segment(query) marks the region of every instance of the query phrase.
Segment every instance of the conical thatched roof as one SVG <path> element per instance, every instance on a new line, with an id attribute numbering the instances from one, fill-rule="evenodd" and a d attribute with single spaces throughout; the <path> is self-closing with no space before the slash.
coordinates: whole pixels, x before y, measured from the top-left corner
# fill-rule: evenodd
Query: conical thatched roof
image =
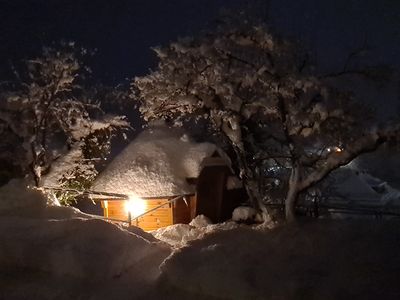
<path id="1" fill-rule="evenodd" d="M 98 177 L 91 188 L 96 191 L 126 194 L 134 194 L 140 197 L 151 197 L 170 196 L 194 193 L 194 187 L 188 184 L 186 179 L 196 177 L 199 175 L 203 159 L 212 155 L 216 150 L 216 146 L 209 143 L 194 143 L 181 130 L 163 127 L 159 127 L 152 129 L 148 129 L 143 132 L 121 152 Z"/>

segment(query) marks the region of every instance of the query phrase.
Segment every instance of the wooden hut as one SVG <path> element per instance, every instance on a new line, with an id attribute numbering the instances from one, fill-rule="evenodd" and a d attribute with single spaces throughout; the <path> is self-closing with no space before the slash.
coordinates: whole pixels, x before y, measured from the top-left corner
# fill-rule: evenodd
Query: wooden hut
<path id="1" fill-rule="evenodd" d="M 195 195 L 186 195 L 181 198 L 175 197 L 160 197 L 123 200 L 101 200 L 103 211 L 105 217 L 118 222 L 122 221 L 128 224 L 137 226 L 147 231 L 153 230 L 170 225 L 180 223 L 189 223 L 191 214 L 190 209 L 195 201 Z M 143 210 L 139 210 L 139 217 L 135 214 L 135 210 L 130 210 L 128 207 L 130 202 L 138 201 L 142 202 Z M 174 201 L 170 200 L 177 199 Z"/>
<path id="2" fill-rule="evenodd" d="M 229 160 L 215 145 L 208 143 L 194 143 L 180 130 L 162 127 L 158 127 L 144 131 L 116 157 L 106 169 L 97 178 L 92 188 L 96 191 L 125 194 L 130 195 L 130 199 L 113 199 L 109 197 L 98 197 L 94 199 L 101 201 L 105 217 L 114 220 L 124 221 L 148 231 L 179 223 L 189 223 L 197 214 L 203 214 L 209 217 L 212 221 L 217 222 L 230 217 L 233 208 L 244 196 L 240 189 L 230 189 L 227 185 L 232 177 Z"/>

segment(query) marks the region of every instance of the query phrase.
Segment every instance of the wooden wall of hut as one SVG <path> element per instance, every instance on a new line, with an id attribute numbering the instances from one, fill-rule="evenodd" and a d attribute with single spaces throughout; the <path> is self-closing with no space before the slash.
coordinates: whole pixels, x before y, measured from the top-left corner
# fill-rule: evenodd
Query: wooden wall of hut
<path id="1" fill-rule="evenodd" d="M 219 166 L 207 166 L 202 169 L 197 181 L 197 187 L 195 216 L 202 214 L 208 217 L 213 223 L 222 222 L 231 219 L 233 210 L 248 198 L 244 188 L 229 190 L 226 189 L 227 177 L 232 175 L 230 169 L 226 166 L 217 165 Z"/>
<path id="2" fill-rule="evenodd" d="M 197 194 L 196 211 L 196 215 L 200 215 L 202 214 L 208 217 L 213 223 L 217 223 L 221 220 L 223 199 L 224 193 L 224 188 L 226 185 L 227 177 L 230 172 L 228 167 L 224 166 L 205 166 L 202 170 L 198 178 L 197 185 Z"/>
<path id="3" fill-rule="evenodd" d="M 132 218 L 131 224 L 139 227 L 146 231 L 155 230 L 159 228 L 165 227 L 173 224 L 173 211 L 172 204 L 168 202 L 169 198 L 161 199 L 156 198 L 154 199 L 149 199 L 143 200 L 146 204 L 146 211 L 150 210 L 164 204 L 165 205 L 137 219 Z M 104 216 L 113 220 L 128 221 L 129 218 L 127 210 L 125 209 L 126 201 L 122 200 L 116 200 L 112 201 L 102 201 L 102 205 L 104 212 Z"/>
<path id="4" fill-rule="evenodd" d="M 194 216 L 193 212 L 195 209 L 196 198 L 195 195 L 190 195 L 192 196 L 187 196 L 183 197 L 186 199 L 181 198 L 176 201 L 172 204 L 173 206 L 173 224 L 186 224 L 190 223 L 190 222 Z"/>

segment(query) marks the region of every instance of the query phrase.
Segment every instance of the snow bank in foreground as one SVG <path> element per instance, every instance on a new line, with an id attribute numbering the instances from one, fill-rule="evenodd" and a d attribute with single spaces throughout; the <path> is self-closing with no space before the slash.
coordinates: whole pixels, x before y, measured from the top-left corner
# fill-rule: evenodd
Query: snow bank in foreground
<path id="1" fill-rule="evenodd" d="M 0 216 L 16 216 L 28 218 L 57 219 L 65 219 L 81 217 L 82 218 L 93 218 L 96 216 L 87 215 L 72 207 L 56 206 L 50 206 L 46 205 L 47 201 L 48 201 L 41 191 L 27 187 L 27 182 L 19 179 L 15 179 L 0 188 Z"/>
<path id="2" fill-rule="evenodd" d="M 32 190 L 27 188 L 27 183 L 23 180 L 17 180 L 15 179 L 0 188 L 0 216 L 5 215 L 17 215 L 21 216 L 32 217 L 37 216 L 42 214 L 46 207 L 46 200 L 42 193 L 36 190 Z"/>
<path id="3" fill-rule="evenodd" d="M 26 189 L 23 182 L 15 181 L 0 189 L 0 299 L 73 299 L 77 297 L 97 299 L 108 299 L 119 294 L 137 296 L 146 292 L 145 286 L 151 285 L 160 273 L 159 266 L 170 253 L 170 247 L 139 230 L 130 229 L 133 233 L 102 220 L 91 218 L 75 209 L 64 207 L 46 207 L 46 200 L 38 191 Z"/>
<path id="4" fill-rule="evenodd" d="M 152 233 L 156 236 L 176 246 L 172 252 L 170 247 L 144 232 L 134 227 L 125 230 L 101 220 L 78 217 L 75 213 L 58 212 L 58 218 L 44 206 L 39 194 L 33 194 L 18 187 L 15 182 L 0 191 L 0 299 L 174 299 L 386 299 L 400 299 L 398 277 L 400 266 L 400 222 L 395 220 L 382 222 L 317 220 L 303 224 L 295 224 L 270 230 L 231 223 L 211 225 L 206 218 L 200 217 L 189 225 L 175 225 Z"/>
<path id="5" fill-rule="evenodd" d="M 139 236 L 130 233 L 102 220 L 92 220 L 74 219 L 58 221 L 54 220 L 21 219 L 21 218 L 12 217 L 0 219 L 0 240 L 8 242 L 0 244 L 0 266 L 11 266 L 37 270 L 49 273 L 53 276 L 69 276 L 96 281 L 115 278 L 127 272 L 139 272 L 140 276 L 154 275 L 158 271 L 157 265 L 165 256 L 167 247 L 150 242 Z M 156 263 L 149 261 L 149 257 L 155 258 L 159 257 Z M 142 272 L 142 268 L 146 268 L 146 272 Z"/>
<path id="6" fill-rule="evenodd" d="M 269 231 L 255 230 L 243 227 L 207 235 L 201 240 L 192 241 L 188 247 L 181 248 L 168 258 L 162 265 L 162 279 L 163 285 L 174 291 L 175 295 L 189 295 L 197 299 L 398 299 L 400 295 L 400 288 L 398 284 L 398 271 L 400 267 L 400 239 L 399 222 L 384 223 L 362 222 L 315 221 L 299 226 L 295 225 L 278 228 Z"/>

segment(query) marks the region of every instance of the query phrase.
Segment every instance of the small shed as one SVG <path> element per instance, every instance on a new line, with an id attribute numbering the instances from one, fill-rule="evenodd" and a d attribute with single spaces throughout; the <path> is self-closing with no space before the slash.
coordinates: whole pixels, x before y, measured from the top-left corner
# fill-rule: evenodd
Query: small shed
<path id="1" fill-rule="evenodd" d="M 224 213 L 224 207 L 231 209 L 235 202 L 224 200 L 228 194 L 232 194 L 232 190 L 227 184 L 233 180 L 229 158 L 214 145 L 210 143 L 195 143 L 181 130 L 159 126 L 144 131 L 122 151 L 98 177 L 94 183 L 92 189 L 101 192 L 125 194 L 130 196 L 128 201 L 109 197 L 104 197 L 95 199 L 101 201 L 105 217 L 110 219 L 127 221 L 148 231 L 179 223 L 189 223 L 197 214 L 205 214 L 215 222 L 220 221 L 232 212 Z M 238 192 L 239 198 L 243 197 L 243 193 Z"/>

